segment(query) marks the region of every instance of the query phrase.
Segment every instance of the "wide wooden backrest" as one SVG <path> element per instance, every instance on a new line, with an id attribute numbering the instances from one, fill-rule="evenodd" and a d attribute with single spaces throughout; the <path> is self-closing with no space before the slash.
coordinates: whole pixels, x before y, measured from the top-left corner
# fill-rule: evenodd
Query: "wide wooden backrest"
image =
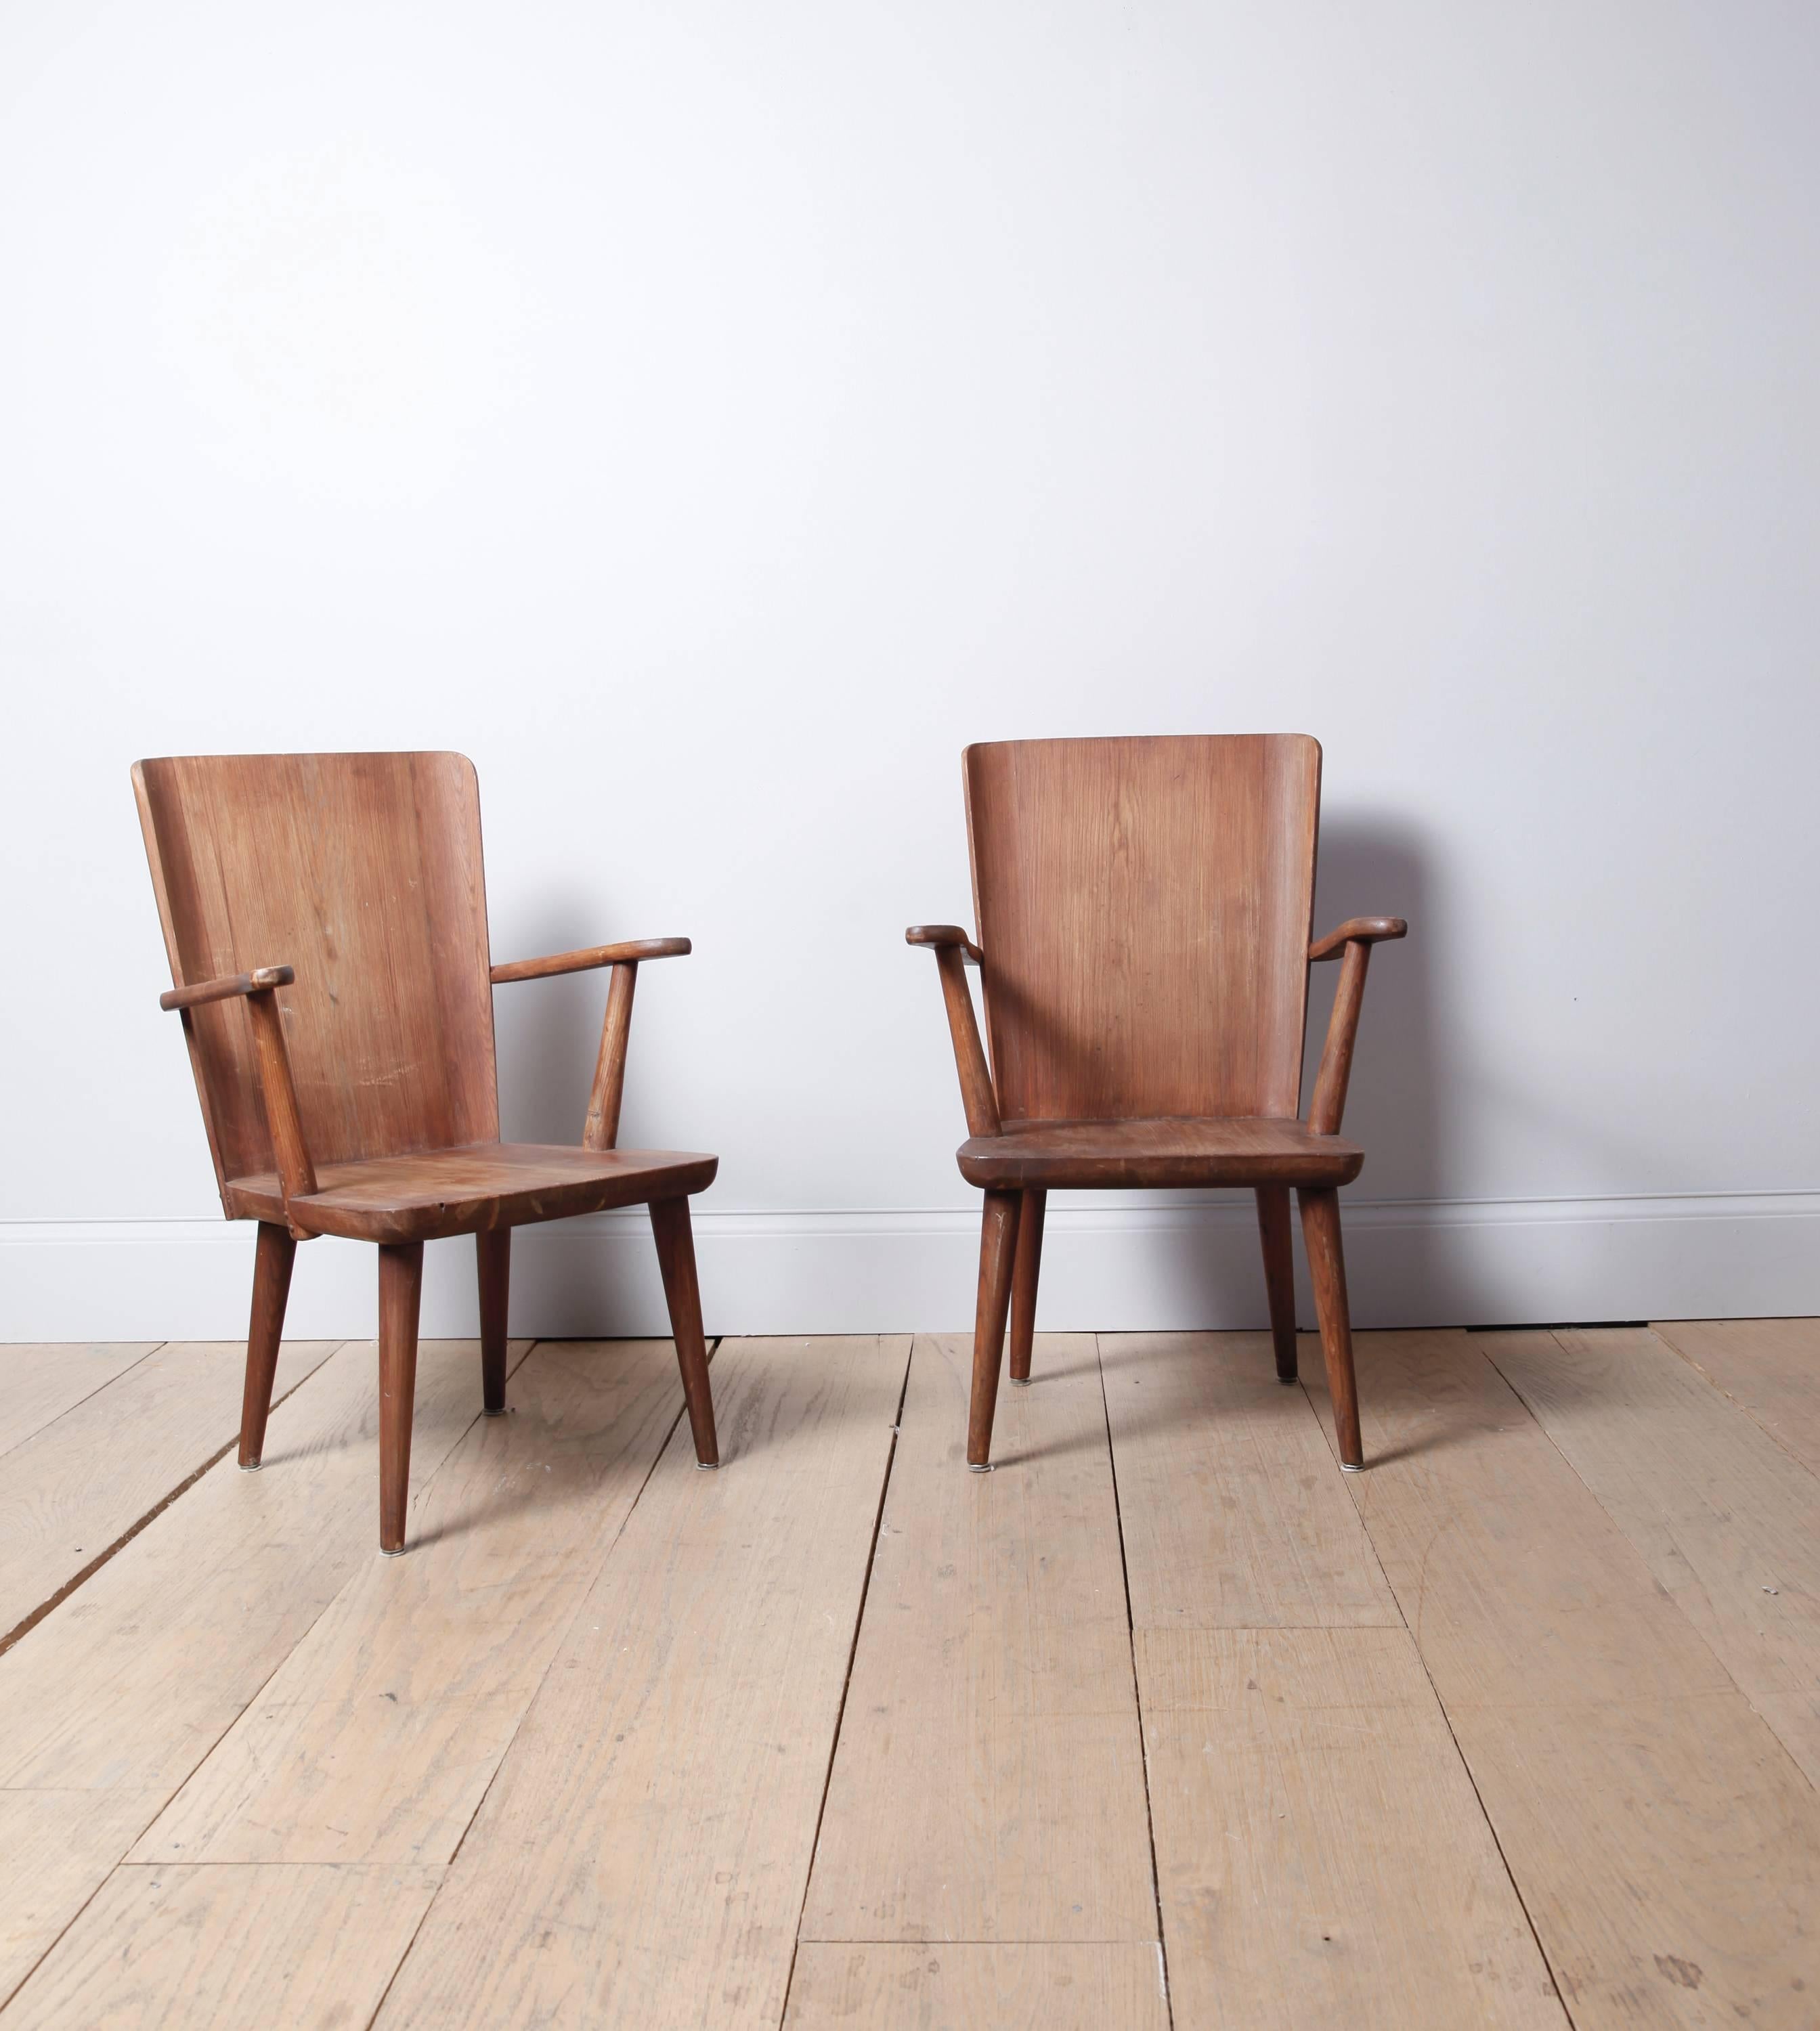
<path id="1" fill-rule="evenodd" d="M 994 1083 L 1001 1118 L 1008 1120 L 1296 1115 L 1299 1102 L 1319 792 L 1320 747 L 1305 735 L 1043 740 L 974 745 L 963 756 L 975 901 Z"/>
<path id="2" fill-rule="evenodd" d="M 138 762 L 132 771 L 175 985 L 284 964 L 295 968 L 296 983 L 277 993 L 306 1137 L 316 1165 L 498 1138 L 497 1086 L 477 781 L 471 762 L 452 753 L 172 758 Z M 237 999 L 198 1007 L 184 1015 L 218 1179 L 226 1180 L 274 1169 L 245 1002 Z"/>

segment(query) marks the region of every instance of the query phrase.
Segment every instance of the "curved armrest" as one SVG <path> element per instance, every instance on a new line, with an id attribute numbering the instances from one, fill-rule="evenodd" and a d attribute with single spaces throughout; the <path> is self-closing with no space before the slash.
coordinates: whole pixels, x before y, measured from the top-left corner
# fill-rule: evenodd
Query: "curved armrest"
<path id="1" fill-rule="evenodd" d="M 965 978 L 966 963 L 981 964 L 983 955 L 958 926 L 938 925 L 911 926 L 906 932 L 906 943 L 931 948 L 937 960 L 970 1135 L 978 1137 L 998 1135 L 1001 1124 L 990 1071 L 981 1042 L 972 995 Z"/>
<path id="2" fill-rule="evenodd" d="M 1345 1101 L 1366 975 L 1372 945 L 1376 942 L 1402 938 L 1407 934 L 1407 922 L 1400 918 L 1357 918 L 1350 919 L 1310 946 L 1309 958 L 1315 962 L 1342 954 L 1342 965 L 1308 1118 L 1308 1129 L 1316 1135 L 1337 1135 Z"/>
<path id="3" fill-rule="evenodd" d="M 673 937 L 617 943 L 491 967 L 490 978 L 494 985 L 555 976 L 611 966 L 636 965 L 640 962 L 689 954 L 692 948 L 690 938 Z"/>
<path id="4" fill-rule="evenodd" d="M 1408 934 L 1407 921 L 1399 918 L 1353 918 L 1310 945 L 1308 958 L 1317 963 L 1337 956 L 1349 945 L 1368 945 L 1376 942 L 1403 938 Z"/>
<path id="5" fill-rule="evenodd" d="M 960 926 L 950 925 L 911 926 L 905 933 L 906 942 L 910 945 L 939 949 L 959 948 L 967 963 L 977 966 L 982 964 L 983 955 Z"/>
<path id="6" fill-rule="evenodd" d="M 288 966 L 279 966 L 173 988 L 159 996 L 160 1009 L 171 1012 L 238 997 L 254 995 L 295 982 L 294 970 Z"/>

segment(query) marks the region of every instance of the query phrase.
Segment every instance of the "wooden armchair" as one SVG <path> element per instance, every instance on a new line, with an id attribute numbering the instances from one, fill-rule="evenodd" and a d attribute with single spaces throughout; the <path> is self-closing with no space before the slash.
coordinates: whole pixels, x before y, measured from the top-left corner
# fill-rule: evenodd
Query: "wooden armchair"
<path id="1" fill-rule="evenodd" d="M 979 944 L 957 926 L 912 926 L 906 938 L 935 952 L 970 1134 L 957 1153 L 962 1176 L 985 1191 L 967 1458 L 975 1470 L 986 1468 L 1009 1310 L 1013 1381 L 1028 1381 L 1046 1194 L 1050 1189 L 1251 1187 L 1255 1191 L 1277 1374 L 1287 1384 L 1297 1376 L 1289 1189 L 1297 1191 L 1344 1466 L 1363 1467 L 1337 1188 L 1358 1176 L 1364 1152 L 1339 1136 L 1371 946 L 1407 934 L 1402 919 L 1356 919 L 1310 943 L 1321 767 L 1318 743 L 1303 735 L 1030 741 L 976 745 L 964 751 L 964 771 Z M 1341 958 L 1339 985 L 1308 1118 L 1298 1120 L 1309 962 Z M 992 1053 L 988 1068 L 964 969 L 980 968 Z"/>
<path id="2" fill-rule="evenodd" d="M 513 1227 L 642 1202 L 649 1206 L 699 1463 L 718 1459 L 687 1200 L 714 1178 L 714 1156 L 616 1148 L 629 1023 L 638 965 L 690 951 L 687 938 L 631 941 L 494 967 L 490 958 L 476 774 L 468 759 L 449 753 L 147 759 L 131 772 L 175 985 L 160 1006 L 181 1011 L 225 1213 L 259 1222 L 238 1463 L 252 1470 L 260 1459 L 296 1241 L 324 1233 L 375 1242 L 379 1247 L 380 1548 L 404 1549 L 423 1242 L 471 1232 L 477 1245 L 484 1411 L 504 1411 L 510 1235 Z M 500 1142 L 491 986 L 600 967 L 611 969 L 605 1023 L 580 1146 L 569 1148 Z"/>

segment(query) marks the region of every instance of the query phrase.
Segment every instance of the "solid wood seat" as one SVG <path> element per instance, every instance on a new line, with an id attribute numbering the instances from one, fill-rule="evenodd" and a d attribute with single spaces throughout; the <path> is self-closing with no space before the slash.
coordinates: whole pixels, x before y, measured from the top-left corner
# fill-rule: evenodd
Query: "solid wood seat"
<path id="1" fill-rule="evenodd" d="M 970 1138 L 957 1151 L 960 1171 L 970 1184 L 985 1188 L 1129 1188 L 1177 1189 L 1267 1185 L 1335 1187 L 1353 1181 L 1363 1165 L 1362 1148 L 1334 1135 L 1315 1135 L 1300 1119 L 1244 1117 L 1009 1122 L 996 1136 Z"/>
<path id="2" fill-rule="evenodd" d="M 535 1223 L 702 1191 L 714 1179 L 718 1158 L 695 1153 L 614 1150 L 597 1151 L 561 1146 L 479 1142 L 444 1150 L 317 1167 L 318 1192 L 289 1200 L 289 1220 L 301 1232 L 383 1243 L 419 1241 Z M 281 1222 L 287 1217 L 280 1179 L 269 1173 L 228 1181 L 227 1193 L 237 1216 Z"/>
<path id="3" fill-rule="evenodd" d="M 377 1244 L 379 1281 L 380 1548 L 395 1555 L 404 1547 L 424 1243 L 472 1233 L 479 1302 L 482 1408 L 505 1412 L 512 1229 L 635 1202 L 647 1206 L 698 1463 L 718 1459 L 688 1198 L 715 1176 L 712 1155 L 616 1148 L 632 1006 L 640 966 L 690 952 L 684 937 L 628 941 L 494 965 L 489 941 L 477 777 L 470 762 L 451 753 L 161 758 L 135 765 L 132 779 L 174 983 L 160 1005 L 181 1013 L 224 1211 L 258 1224 L 238 1463 L 259 1466 L 296 1243 L 326 1234 Z M 494 987 L 598 968 L 609 975 L 601 1041 L 576 1146 L 502 1142 L 492 999 Z"/>

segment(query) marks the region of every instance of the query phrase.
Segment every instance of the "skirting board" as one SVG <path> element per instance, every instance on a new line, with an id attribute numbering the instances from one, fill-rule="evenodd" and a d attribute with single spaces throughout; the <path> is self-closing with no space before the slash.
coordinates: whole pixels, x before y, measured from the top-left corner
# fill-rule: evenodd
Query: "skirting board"
<path id="1" fill-rule="evenodd" d="M 1342 1198 L 1354 1321 L 1363 1327 L 1820 1314 L 1820 1192 L 1622 1198 L 1389 1202 Z M 697 1206 L 695 1224 L 706 1323 L 710 1333 L 770 1334 L 968 1329 L 972 1325 L 978 1219 L 973 1210 L 737 1213 Z M 0 1222 L 0 1340 L 237 1339 L 245 1333 L 254 1230 L 245 1222 Z M 1265 1322 L 1256 1229 L 1251 1203 L 1072 1208 L 1058 1194 L 1049 1209 L 1038 1325 L 1046 1331 L 1256 1328 Z M 662 1335 L 669 1330 L 647 1224 L 639 1210 L 521 1230 L 514 1240 L 510 1328 L 516 1336 Z M 377 1314 L 373 1251 L 362 1245 L 320 1239 L 298 1253 L 286 1331 L 301 1337 L 370 1337 Z M 427 1250 L 423 1332 L 466 1336 L 477 1330 L 471 1244 L 456 1239 Z M 1299 1259 L 1300 1322 L 1311 1325 L 1314 1313 Z"/>

